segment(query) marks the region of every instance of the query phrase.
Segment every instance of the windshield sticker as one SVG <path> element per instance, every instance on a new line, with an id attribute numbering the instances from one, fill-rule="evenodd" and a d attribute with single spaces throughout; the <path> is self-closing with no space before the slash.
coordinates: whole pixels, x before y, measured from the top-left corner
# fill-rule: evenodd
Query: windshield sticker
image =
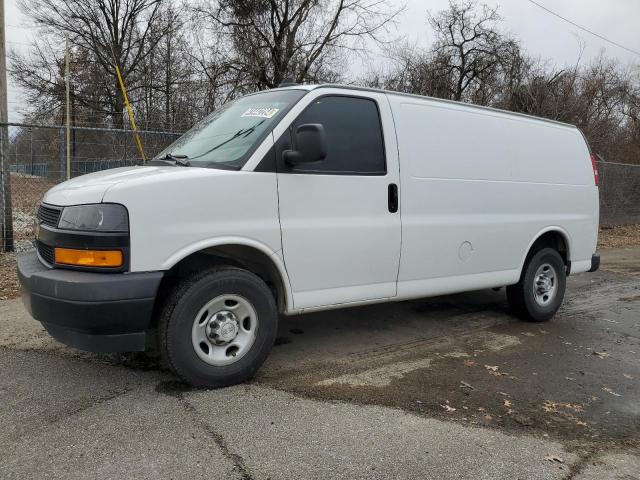
<path id="1" fill-rule="evenodd" d="M 275 108 L 249 108 L 240 116 L 245 117 L 254 117 L 267 118 L 269 119 L 276 115 L 276 113 L 281 109 Z"/>

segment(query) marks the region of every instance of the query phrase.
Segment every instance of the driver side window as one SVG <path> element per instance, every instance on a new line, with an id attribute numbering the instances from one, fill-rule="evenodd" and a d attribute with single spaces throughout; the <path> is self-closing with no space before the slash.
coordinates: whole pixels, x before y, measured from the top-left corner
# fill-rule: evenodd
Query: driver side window
<path id="1" fill-rule="evenodd" d="M 290 132 L 294 132 L 302 124 L 323 124 L 325 132 L 327 145 L 327 155 L 324 161 L 299 165 L 287 171 L 292 173 L 352 175 L 386 175 L 386 166 L 384 144 L 378 107 L 374 100 L 365 98 L 334 95 L 321 97 L 310 104 L 291 125 Z"/>

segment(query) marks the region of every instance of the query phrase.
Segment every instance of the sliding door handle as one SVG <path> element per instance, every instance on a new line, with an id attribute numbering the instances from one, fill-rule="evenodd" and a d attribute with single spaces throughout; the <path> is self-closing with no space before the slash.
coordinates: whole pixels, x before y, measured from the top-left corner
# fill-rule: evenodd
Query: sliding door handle
<path id="1" fill-rule="evenodd" d="M 398 185 L 392 183 L 388 185 L 388 208 L 389 212 L 394 213 L 398 212 Z"/>

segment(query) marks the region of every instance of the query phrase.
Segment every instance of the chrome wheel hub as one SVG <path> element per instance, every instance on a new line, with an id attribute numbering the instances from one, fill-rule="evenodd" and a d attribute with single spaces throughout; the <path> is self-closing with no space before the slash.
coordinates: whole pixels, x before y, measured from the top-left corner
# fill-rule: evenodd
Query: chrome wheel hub
<path id="1" fill-rule="evenodd" d="M 192 345 L 199 358 L 210 365 L 219 366 L 227 365 L 236 362 L 248 352 L 255 341 L 258 324 L 257 314 L 249 301 L 237 295 L 221 295 L 206 303 L 196 316 L 193 323 L 192 334 Z"/>
<path id="2" fill-rule="evenodd" d="M 534 277 L 533 288 L 534 299 L 539 306 L 546 306 L 552 302 L 555 297 L 557 290 L 557 274 L 555 269 L 552 265 L 545 263 L 538 268 Z"/>
<path id="3" fill-rule="evenodd" d="M 219 311 L 207 321 L 206 330 L 207 337 L 214 343 L 217 345 L 225 344 L 231 342 L 237 335 L 239 331 L 239 326 L 235 315 L 229 311 Z"/>

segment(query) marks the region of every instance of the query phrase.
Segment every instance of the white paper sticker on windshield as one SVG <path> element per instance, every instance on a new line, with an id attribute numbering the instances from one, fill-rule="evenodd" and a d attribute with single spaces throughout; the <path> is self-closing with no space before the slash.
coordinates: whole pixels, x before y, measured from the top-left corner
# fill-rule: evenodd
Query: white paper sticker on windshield
<path id="1" fill-rule="evenodd" d="M 275 108 L 248 108 L 242 115 L 242 117 L 250 117 L 271 118 L 281 109 Z"/>

